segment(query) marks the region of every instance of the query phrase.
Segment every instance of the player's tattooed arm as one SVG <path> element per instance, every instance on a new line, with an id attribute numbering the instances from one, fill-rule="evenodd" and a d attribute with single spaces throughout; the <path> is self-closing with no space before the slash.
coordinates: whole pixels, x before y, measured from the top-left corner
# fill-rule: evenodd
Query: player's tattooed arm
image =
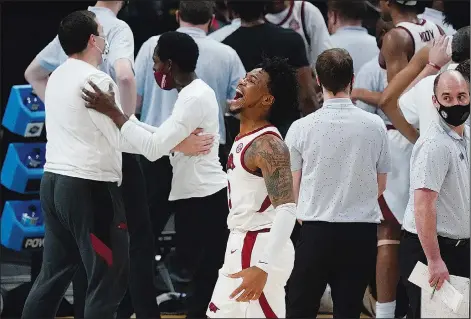
<path id="1" fill-rule="evenodd" d="M 267 134 L 260 137 L 255 140 L 245 153 L 244 160 L 248 168 L 256 168 L 260 169 L 264 178 L 269 197 L 274 207 L 288 203 L 295 203 L 293 189 L 292 175 L 290 167 L 290 156 L 289 151 L 285 143 L 277 137 L 271 134 Z"/>

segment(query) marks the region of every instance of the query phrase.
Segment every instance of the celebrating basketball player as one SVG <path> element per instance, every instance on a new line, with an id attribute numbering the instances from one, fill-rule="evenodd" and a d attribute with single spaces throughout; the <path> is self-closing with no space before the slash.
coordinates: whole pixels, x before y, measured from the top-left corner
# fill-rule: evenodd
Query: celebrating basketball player
<path id="1" fill-rule="evenodd" d="M 239 114 L 241 119 L 240 132 L 236 138 L 230 153 L 227 164 L 229 209 L 228 226 L 231 231 L 228 241 L 224 263 L 219 272 L 219 277 L 206 314 L 211 318 L 285 318 L 285 292 L 284 288 L 293 268 L 294 258 L 294 249 L 290 238 L 295 222 L 295 206 L 289 152 L 278 131 L 270 122 L 270 118 L 279 114 L 284 108 L 297 106 L 297 82 L 295 73 L 284 59 L 275 58 L 263 62 L 261 67 L 251 71 L 239 83 L 235 100 L 231 101 L 230 112 Z"/>

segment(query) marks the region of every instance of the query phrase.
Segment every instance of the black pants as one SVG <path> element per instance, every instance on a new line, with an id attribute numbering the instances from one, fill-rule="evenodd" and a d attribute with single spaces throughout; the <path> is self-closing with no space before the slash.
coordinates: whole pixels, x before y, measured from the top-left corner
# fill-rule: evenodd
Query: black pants
<path id="1" fill-rule="evenodd" d="M 421 289 L 417 286 L 409 282 L 408 278 L 419 260 L 427 266 L 427 261 L 419 239 L 417 235 L 405 231 L 402 238 L 399 253 L 399 262 L 401 278 L 406 288 L 409 300 L 410 307 L 406 318 L 420 318 L 421 298 Z M 446 265 L 450 275 L 460 276 L 470 278 L 470 248 L 469 239 L 464 241 L 459 241 L 445 238 L 439 236 L 438 239 L 441 257 Z"/>
<path id="2" fill-rule="evenodd" d="M 377 224 L 361 223 L 338 223 L 316 222 L 303 222 L 298 242 L 296 246 L 294 268 L 288 283 L 289 287 L 287 309 L 287 318 L 315 318 L 318 312 L 321 298 L 328 283 L 331 288 L 334 310 L 334 318 L 360 318 L 363 297 L 371 276 L 375 269 L 377 234 Z"/>
<path id="3" fill-rule="evenodd" d="M 123 177 L 121 188 L 130 238 L 129 250 L 130 260 L 130 278 L 128 290 L 117 311 L 119 317 L 129 317 L 130 314 L 135 313 L 137 318 L 160 318 L 160 313 L 156 299 L 157 293 L 154 283 L 155 272 L 154 257 L 154 240 L 147 201 L 147 197 L 144 176 L 136 155 L 123 153 L 122 158 L 122 167 Z M 84 300 L 87 288 L 85 271 L 83 266 L 79 268 L 73 281 L 74 293 L 74 311 L 76 317 L 84 317 Z"/>
<path id="4" fill-rule="evenodd" d="M 178 228 L 177 239 L 177 254 L 180 264 L 187 269 L 191 269 L 193 273 L 188 299 L 188 313 L 187 318 L 206 318 L 206 311 L 216 282 L 218 277 L 218 271 L 223 264 L 225 251 L 229 232 L 227 228 L 228 205 L 227 200 L 227 189 L 225 188 L 220 191 L 207 197 L 186 199 L 175 201 L 175 222 Z"/>
<path id="5" fill-rule="evenodd" d="M 146 186 L 143 173 L 136 155 L 123 153 L 122 159 L 123 161 L 123 179 L 121 187 L 128 225 L 130 240 L 129 252 L 130 258 L 130 271 L 129 292 L 134 310 L 137 318 L 160 318 L 160 313 L 156 299 L 157 295 L 157 291 L 154 284 L 155 272 L 155 268 L 154 239 L 147 200 Z"/>
<path id="6" fill-rule="evenodd" d="M 25 303 L 22 318 L 54 318 L 61 300 L 79 266 L 83 262 L 87 274 L 88 284 L 84 317 L 102 319 L 115 317 L 117 308 L 127 289 L 129 277 L 129 239 L 123 202 L 121 192 L 116 183 L 99 182 L 53 174 L 46 172 L 42 178 L 40 190 L 41 204 L 45 225 L 45 235 L 42 268 Z"/>
<path id="7" fill-rule="evenodd" d="M 148 195 L 147 200 L 154 239 L 154 250 L 155 254 L 160 254 L 160 250 L 158 246 L 158 239 L 165 227 L 172 213 L 174 212 L 173 203 L 168 200 L 171 188 L 171 184 L 173 175 L 169 157 L 166 156 L 161 158 L 154 162 L 148 161 L 145 157 L 141 156 L 140 160 L 144 174 L 147 194 Z"/>

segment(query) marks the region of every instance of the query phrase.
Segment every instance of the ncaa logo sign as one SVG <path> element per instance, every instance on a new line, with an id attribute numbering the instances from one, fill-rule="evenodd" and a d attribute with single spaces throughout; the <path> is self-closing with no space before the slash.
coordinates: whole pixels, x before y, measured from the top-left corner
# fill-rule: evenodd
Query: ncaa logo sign
<path id="1" fill-rule="evenodd" d="M 44 238 L 25 238 L 25 240 L 23 242 L 23 248 L 26 249 L 33 249 L 42 248 L 44 243 Z"/>
<path id="2" fill-rule="evenodd" d="M 240 153 L 243 147 L 243 143 L 241 143 L 237 146 L 236 151 L 236 153 Z"/>

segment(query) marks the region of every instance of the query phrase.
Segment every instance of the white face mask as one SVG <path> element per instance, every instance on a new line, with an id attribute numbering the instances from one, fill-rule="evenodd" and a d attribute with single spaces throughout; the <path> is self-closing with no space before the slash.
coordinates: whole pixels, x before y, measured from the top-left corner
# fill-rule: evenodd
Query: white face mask
<path id="1" fill-rule="evenodd" d="M 97 46 L 95 44 L 95 46 L 97 49 L 102 55 L 102 62 L 103 64 L 106 60 L 107 56 L 109 52 L 109 46 L 107 40 L 103 37 L 99 36 L 95 36 L 104 40 L 105 46 L 103 50 L 102 50 Z"/>

